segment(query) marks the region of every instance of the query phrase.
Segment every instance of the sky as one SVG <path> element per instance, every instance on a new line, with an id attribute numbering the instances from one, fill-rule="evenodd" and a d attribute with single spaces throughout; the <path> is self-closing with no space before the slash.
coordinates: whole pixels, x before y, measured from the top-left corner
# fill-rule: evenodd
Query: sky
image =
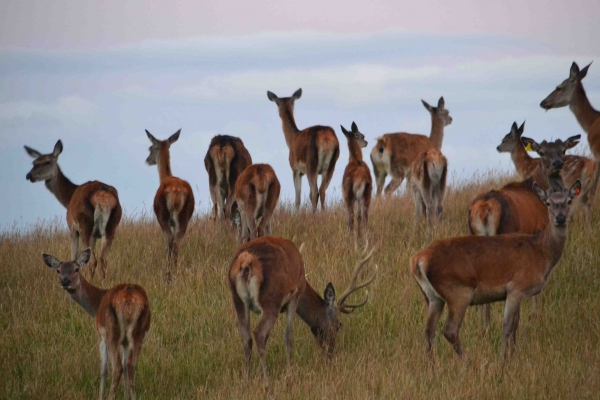
<path id="1" fill-rule="evenodd" d="M 272 164 L 282 185 L 282 199 L 293 198 L 292 174 L 287 160 L 288 153 L 276 107 L 266 96 L 267 89 L 284 98 L 300 88 L 304 91 L 295 108 L 296 124 L 302 129 L 316 124 L 333 126 L 340 141 L 341 153 L 328 197 L 339 195 L 343 171 L 348 159 L 347 145 L 339 127 L 355 122 L 370 144 L 363 152 L 366 160 L 377 136 L 392 132 L 429 133 L 431 121 L 420 100 L 435 104 L 442 95 L 454 121 L 446 130 L 442 152 L 448 157 L 452 183 L 489 170 L 513 170 L 509 156 L 494 150 L 513 122 L 526 120 L 525 135 L 541 140 L 583 133 L 568 108 L 545 112 L 538 105 L 567 75 L 573 60 L 582 67 L 599 58 L 600 2 L 568 1 L 531 2 L 515 1 L 370 1 L 303 1 L 302 5 L 277 1 L 183 1 L 123 2 L 11 1 L 0 2 L 0 180 L 4 189 L 1 196 L 0 231 L 27 226 L 41 220 L 64 219 L 65 210 L 43 185 L 24 180 L 33 160 L 23 151 L 23 144 L 48 154 L 60 138 L 65 148 L 58 161 L 63 171 L 75 184 L 97 179 L 116 187 L 126 214 L 131 215 L 150 209 L 158 183 L 157 168 L 145 165 L 149 144 L 144 129 L 163 140 L 182 127 L 181 139 L 171 147 L 172 171 L 194 187 L 198 212 L 206 212 L 211 205 L 203 160 L 211 137 L 219 133 L 241 137 L 255 161 Z M 583 84 L 593 105 L 600 106 L 600 65 L 593 64 Z M 308 201 L 308 184 L 303 180 L 303 200 Z M 585 151 L 587 140 L 583 140 L 579 151 Z"/>

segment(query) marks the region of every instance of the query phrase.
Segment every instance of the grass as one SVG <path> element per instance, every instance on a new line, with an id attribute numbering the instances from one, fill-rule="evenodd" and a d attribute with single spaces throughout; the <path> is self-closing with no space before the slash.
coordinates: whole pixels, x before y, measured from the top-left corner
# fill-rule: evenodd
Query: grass
<path id="1" fill-rule="evenodd" d="M 503 304 L 493 305 L 491 330 L 484 334 L 475 308 L 469 310 L 461 331 L 464 348 L 470 360 L 466 365 L 456 360 L 439 327 L 435 349 L 436 366 L 433 372 L 424 353 L 425 306 L 421 294 L 408 270 L 409 258 L 428 244 L 423 227 L 413 228 L 412 200 L 406 194 L 371 206 L 369 242 L 378 247 L 372 262 L 379 265 L 379 277 L 370 289 L 370 303 L 350 315 L 340 316 L 343 327 L 338 337 L 336 356 L 328 361 L 301 319 L 295 319 L 292 375 L 286 379 L 283 337 L 284 317 L 279 318 L 266 349 L 272 389 L 265 393 L 256 353 L 254 353 L 250 381 L 242 380 L 243 362 L 242 345 L 226 280 L 229 264 L 237 246 L 233 232 L 203 215 L 194 218 L 183 244 L 180 267 L 173 284 L 164 283 L 165 257 L 160 229 L 151 214 L 122 220 L 110 257 L 108 280 L 95 279 L 94 283 L 105 288 L 121 282 L 139 283 L 147 289 L 154 318 L 137 367 L 138 398 L 177 399 L 202 398 L 289 398 L 293 399 L 438 398 L 484 399 L 515 398 L 596 398 L 600 392 L 600 275 L 598 264 L 600 249 L 597 233 L 600 222 L 596 206 L 589 229 L 578 214 L 571 225 L 567 247 L 534 311 L 528 300 L 523 306 L 516 357 L 503 371 L 499 356 Z M 96 398 L 99 385 L 99 360 L 97 340 L 92 319 L 60 289 L 57 277 L 42 261 L 41 252 L 48 252 L 65 261 L 69 254 L 69 240 L 62 221 L 53 221 L 23 231 L 13 230 L 0 235 L 0 397 L 7 399 Z M 331 204 L 327 211 L 314 214 L 305 209 L 295 214 L 289 203 L 280 204 L 273 221 L 273 233 L 305 243 L 304 259 L 309 283 L 321 293 L 330 280 L 340 293 L 347 283 L 358 254 L 347 232 L 342 204 Z M 447 190 L 445 220 L 434 230 L 434 238 L 465 235 L 468 203 L 476 194 L 500 185 L 507 177 L 483 176 Z M 123 396 L 122 382 L 117 397 Z"/>

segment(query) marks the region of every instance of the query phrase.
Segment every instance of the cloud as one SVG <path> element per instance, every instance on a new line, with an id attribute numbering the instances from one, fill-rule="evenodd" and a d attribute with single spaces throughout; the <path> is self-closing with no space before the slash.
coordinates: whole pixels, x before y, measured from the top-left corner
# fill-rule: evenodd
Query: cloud
<path id="1" fill-rule="evenodd" d="M 75 124 L 89 127 L 100 110 L 93 103 L 81 97 L 75 96 L 71 96 L 61 97 L 50 103 L 37 102 L 33 101 L 20 101 L 0 103 L 0 123 L 14 120 L 18 120 L 22 122 L 32 119 L 37 119 L 54 120 L 66 124 Z"/>

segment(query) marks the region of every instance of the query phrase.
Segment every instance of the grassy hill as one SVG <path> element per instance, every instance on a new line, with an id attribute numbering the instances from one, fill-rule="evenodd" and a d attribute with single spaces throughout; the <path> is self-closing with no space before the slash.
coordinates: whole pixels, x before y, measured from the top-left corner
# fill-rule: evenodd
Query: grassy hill
<path id="1" fill-rule="evenodd" d="M 370 244 L 378 246 L 370 267 L 379 264 L 379 277 L 370 289 L 370 302 L 353 314 L 340 316 L 343 327 L 338 337 L 336 356 L 329 362 L 300 318 L 295 319 L 292 376 L 286 379 L 283 337 L 284 317 L 280 318 L 271 335 L 267 350 L 272 389 L 265 394 L 256 351 L 249 381 L 242 379 L 244 360 L 236 318 L 226 280 L 229 264 L 238 244 L 232 231 L 202 215 L 193 220 L 181 250 L 180 267 L 172 285 L 164 282 L 165 256 L 160 230 L 152 214 L 122 221 L 110 255 L 109 276 L 104 282 L 97 276 L 93 283 L 106 288 L 120 282 L 140 283 L 147 289 L 154 319 L 138 363 L 136 385 L 139 398 L 183 399 L 194 398 L 317 398 L 342 399 L 389 398 L 450 398 L 473 399 L 514 398 L 596 398 L 600 392 L 600 242 L 598 237 L 599 217 L 597 202 L 589 228 L 578 213 L 571 224 L 567 247 L 534 311 L 529 300 L 524 303 L 517 340 L 517 354 L 503 371 L 499 356 L 503 304 L 493 305 L 491 330 L 485 335 L 476 308 L 469 310 L 461 332 L 468 363 L 457 361 L 439 329 L 435 348 L 436 366 L 433 372 L 424 351 L 425 306 L 422 295 L 408 270 L 409 258 L 428 244 L 423 226 L 413 227 L 413 200 L 405 194 L 389 200 L 373 203 L 370 215 Z M 0 398 L 92 399 L 98 395 L 100 362 L 93 320 L 60 288 L 56 273 L 45 266 L 40 255 L 45 251 L 65 261 L 69 256 L 69 241 L 63 220 L 41 224 L 26 232 L 6 232 L 0 238 Z M 321 293 L 330 280 L 339 292 L 346 287 L 356 259 L 360 256 L 349 237 L 342 204 L 331 204 L 326 212 L 293 212 L 290 203 L 280 204 L 273 220 L 273 233 L 305 244 L 304 258 L 308 282 Z M 434 238 L 465 235 L 468 203 L 476 194 L 497 186 L 507 179 L 489 176 L 448 189 L 445 204 L 445 220 L 434 229 Z M 117 397 L 124 395 L 121 383 Z M 258 319 L 252 316 L 253 328 Z"/>

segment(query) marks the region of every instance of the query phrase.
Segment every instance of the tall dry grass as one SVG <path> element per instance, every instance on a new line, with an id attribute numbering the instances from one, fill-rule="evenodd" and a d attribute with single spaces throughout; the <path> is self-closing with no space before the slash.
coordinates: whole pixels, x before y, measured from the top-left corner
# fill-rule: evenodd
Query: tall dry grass
<path id="1" fill-rule="evenodd" d="M 119 228 L 110 257 L 109 276 L 105 282 L 96 278 L 94 284 L 106 287 L 122 282 L 139 283 L 147 289 L 153 314 L 152 328 L 143 348 L 137 369 L 137 389 L 139 398 L 185 399 L 192 398 L 290 398 L 294 399 L 437 398 L 485 399 L 504 398 L 598 398 L 600 390 L 600 274 L 597 261 L 600 255 L 597 207 L 588 229 L 579 214 L 571 224 L 568 245 L 534 312 L 526 301 L 518 334 L 518 351 L 511 363 L 502 371 L 499 357 L 502 305 L 494 305 L 491 331 L 485 335 L 474 309 L 467 314 L 461 333 L 469 364 L 456 361 L 450 347 L 439 331 L 435 347 L 436 366 L 433 373 L 424 352 L 425 307 L 422 296 L 408 271 L 408 258 L 428 244 L 423 226 L 414 230 L 412 201 L 406 194 L 372 206 L 370 222 L 370 243 L 378 246 L 372 262 L 379 264 L 379 276 L 370 291 L 370 303 L 350 316 L 341 316 L 343 325 L 334 359 L 328 361 L 301 320 L 295 320 L 292 377 L 286 380 L 283 338 L 284 318 L 280 318 L 266 348 L 272 386 L 271 392 L 265 393 L 255 352 L 250 381 L 241 379 L 244 362 L 241 342 L 226 280 L 228 265 L 237 247 L 233 232 L 204 217 L 194 218 L 182 247 L 180 268 L 172 285 L 164 283 L 165 257 L 160 230 L 152 215 L 143 215 L 135 220 L 125 219 Z M 56 274 L 45 266 L 40 255 L 44 251 L 66 260 L 70 252 L 63 221 L 54 221 L 23 232 L 13 230 L 0 236 L 0 398 L 79 399 L 96 397 L 99 385 L 99 357 L 92 319 L 60 289 Z M 332 203 L 326 212 L 292 211 L 290 204 L 280 204 L 273 221 L 273 233 L 307 243 L 304 258 L 309 283 L 321 292 L 330 280 L 339 291 L 344 289 L 358 255 L 348 235 L 342 206 Z M 498 185 L 507 178 L 485 176 L 447 191 L 445 220 L 434 230 L 434 238 L 464 235 L 468 202 L 478 193 Z"/>

